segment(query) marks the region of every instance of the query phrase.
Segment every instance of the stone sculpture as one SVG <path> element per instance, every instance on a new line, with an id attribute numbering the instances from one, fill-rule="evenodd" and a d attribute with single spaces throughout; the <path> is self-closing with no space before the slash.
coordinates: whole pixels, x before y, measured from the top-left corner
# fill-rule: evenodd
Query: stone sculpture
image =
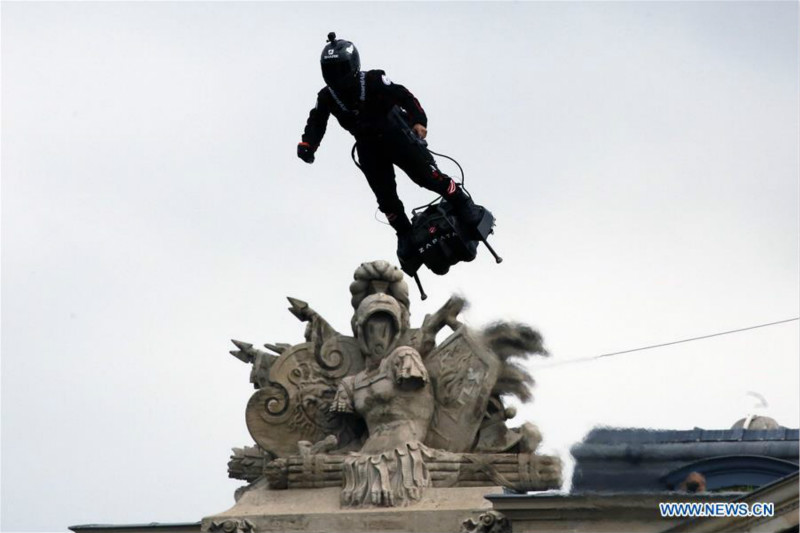
<path id="1" fill-rule="evenodd" d="M 219 522 L 212 522 L 209 528 L 209 532 L 214 533 L 255 533 L 256 529 L 254 525 L 250 521 L 245 519 L 246 520 L 226 520 Z"/>
<path id="2" fill-rule="evenodd" d="M 540 333 L 522 324 L 501 322 L 477 332 L 460 323 L 457 317 L 467 303 L 460 297 L 451 297 L 437 312 L 425 317 L 420 328 L 411 328 L 408 288 L 401 271 L 383 260 L 360 265 L 351 284 L 352 337 L 338 332 L 305 302 L 290 297 L 290 312 L 306 324 L 305 342 L 295 345 L 283 343 L 265 345 L 273 354 L 254 348 L 252 344 L 236 341 L 233 356 L 253 365 L 250 381 L 257 389 L 246 407 L 246 422 L 257 447 L 236 448 L 229 464 L 229 476 L 252 482 L 265 477 L 270 490 L 340 486 L 342 507 L 410 505 L 424 497 L 426 487 L 501 485 L 520 491 L 558 488 L 561 483 L 560 459 L 535 453 L 542 436 L 532 423 L 510 429 L 505 422 L 515 411 L 504 406 L 503 396 L 513 395 L 524 401 L 530 400 L 531 375 L 512 358 L 546 354 Z M 437 346 L 436 335 L 447 325 L 453 333 Z"/>
<path id="3" fill-rule="evenodd" d="M 512 533 L 512 527 L 510 522 L 503 514 L 493 510 L 480 514 L 477 521 L 471 518 L 463 521 L 460 533 Z"/>

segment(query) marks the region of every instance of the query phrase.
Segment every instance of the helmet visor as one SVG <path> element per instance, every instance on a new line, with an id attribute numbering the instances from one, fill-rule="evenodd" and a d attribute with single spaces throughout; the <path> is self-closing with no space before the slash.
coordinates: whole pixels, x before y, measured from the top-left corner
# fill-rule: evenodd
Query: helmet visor
<path id="1" fill-rule="evenodd" d="M 322 72 L 323 78 L 328 85 L 334 85 L 346 80 L 354 74 L 350 61 L 333 61 L 331 62 L 322 62 Z"/>

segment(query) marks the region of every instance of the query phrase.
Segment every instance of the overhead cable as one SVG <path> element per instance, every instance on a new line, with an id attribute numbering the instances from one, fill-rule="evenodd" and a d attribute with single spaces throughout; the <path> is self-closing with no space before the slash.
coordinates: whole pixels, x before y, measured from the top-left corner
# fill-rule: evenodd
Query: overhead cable
<path id="1" fill-rule="evenodd" d="M 546 368 L 575 363 L 586 362 L 608 357 L 667 346 L 695 341 L 725 335 L 771 326 L 789 323 L 800 320 L 800 316 L 788 319 L 747 327 L 700 336 L 686 339 L 646 346 L 632 349 L 602 354 L 594 356 L 564 360 L 540 366 L 539 368 Z"/>

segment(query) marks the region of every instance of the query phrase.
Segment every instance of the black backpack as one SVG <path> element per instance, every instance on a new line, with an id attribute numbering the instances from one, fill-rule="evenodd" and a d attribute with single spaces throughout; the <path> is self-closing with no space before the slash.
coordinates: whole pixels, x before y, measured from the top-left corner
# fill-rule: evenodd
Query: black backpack
<path id="1" fill-rule="evenodd" d="M 440 202 L 429 206 L 422 212 L 414 214 L 412 218 L 412 235 L 423 264 L 434 273 L 440 275 L 446 274 L 452 266 L 461 261 L 468 262 L 474 260 L 477 254 L 478 241 L 468 238 L 455 214 L 452 206 L 446 202 Z"/>

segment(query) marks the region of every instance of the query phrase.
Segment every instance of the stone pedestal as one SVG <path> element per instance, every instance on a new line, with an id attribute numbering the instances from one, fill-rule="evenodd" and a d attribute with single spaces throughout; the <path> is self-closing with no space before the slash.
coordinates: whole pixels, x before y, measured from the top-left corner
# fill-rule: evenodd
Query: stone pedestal
<path id="1" fill-rule="evenodd" d="M 309 489 L 285 490 L 268 490 L 263 479 L 247 489 L 230 510 L 202 519 L 202 531 L 247 532 L 250 527 L 259 533 L 274 532 L 336 533 L 401 532 L 453 533 L 459 531 L 463 520 L 491 508 L 490 502 L 483 497 L 487 494 L 503 492 L 499 486 L 436 488 L 432 486 L 426 489 L 424 498 L 412 506 L 400 507 L 371 507 L 360 509 L 340 508 L 341 487 Z"/>

